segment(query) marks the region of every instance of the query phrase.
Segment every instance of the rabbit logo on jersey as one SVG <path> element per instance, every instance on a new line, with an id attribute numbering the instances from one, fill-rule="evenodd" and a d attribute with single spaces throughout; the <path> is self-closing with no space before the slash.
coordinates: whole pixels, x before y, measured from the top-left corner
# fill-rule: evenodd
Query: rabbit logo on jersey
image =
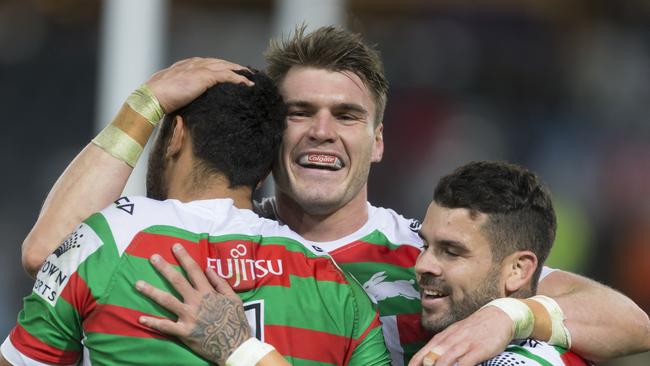
<path id="1" fill-rule="evenodd" d="M 384 281 L 387 277 L 384 271 L 374 274 L 370 279 L 363 284 L 364 289 L 370 296 L 371 301 L 376 304 L 379 301 L 389 298 L 400 296 L 410 299 L 420 299 L 420 294 L 413 286 L 415 282 L 413 279 L 409 280 Z"/>
<path id="2" fill-rule="evenodd" d="M 240 290 L 253 288 L 255 280 L 270 275 L 282 276 L 283 272 L 283 264 L 281 259 L 254 259 L 249 257 L 247 246 L 243 243 L 237 243 L 229 252 L 229 258 L 225 259 L 221 258 L 207 258 L 207 266 L 215 270 L 219 276 L 227 280 L 234 289 Z"/>

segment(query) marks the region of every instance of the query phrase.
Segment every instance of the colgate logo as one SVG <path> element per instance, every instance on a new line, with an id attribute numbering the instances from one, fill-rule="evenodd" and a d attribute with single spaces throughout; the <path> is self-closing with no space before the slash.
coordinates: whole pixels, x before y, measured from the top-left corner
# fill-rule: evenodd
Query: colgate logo
<path id="1" fill-rule="evenodd" d="M 336 158 L 336 157 L 328 155 L 309 155 L 308 157 L 308 161 L 314 163 L 322 163 L 331 164 L 335 162 Z"/>
<path id="2" fill-rule="evenodd" d="M 207 266 L 215 270 L 219 276 L 227 280 L 233 288 L 241 290 L 253 288 L 255 279 L 266 277 L 268 274 L 279 276 L 283 275 L 283 264 L 281 259 L 270 260 L 266 259 L 256 259 L 246 258 L 248 250 L 246 245 L 240 243 L 230 250 L 230 258 L 225 259 L 217 258 L 207 258 Z"/>

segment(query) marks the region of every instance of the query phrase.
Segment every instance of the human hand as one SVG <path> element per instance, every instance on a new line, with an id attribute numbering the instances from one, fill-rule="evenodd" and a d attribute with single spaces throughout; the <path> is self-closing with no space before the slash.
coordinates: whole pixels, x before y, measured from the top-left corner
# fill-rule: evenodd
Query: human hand
<path id="1" fill-rule="evenodd" d="M 142 281 L 136 281 L 136 289 L 157 303 L 179 316 L 176 321 L 147 316 L 140 316 L 140 323 L 166 334 L 176 336 L 196 353 L 212 362 L 222 365 L 234 350 L 251 336 L 241 300 L 230 287 L 227 282 L 210 269 L 203 273 L 198 265 L 180 244 L 175 244 L 172 248 L 174 255 L 188 275 L 189 281 L 159 255 L 155 254 L 151 257 L 151 263 L 172 285 L 183 298 L 183 302 L 170 294 Z"/>
<path id="2" fill-rule="evenodd" d="M 247 70 L 247 68 L 231 62 L 214 58 L 203 58 L 195 57 L 176 62 L 171 66 L 155 73 L 146 83 L 157 99 L 165 113 L 170 113 L 186 105 L 199 96 L 209 88 L 219 83 L 229 82 L 237 84 L 242 83 L 252 87 L 253 82 L 244 76 L 234 72 L 238 70 Z"/>
<path id="3" fill-rule="evenodd" d="M 426 356 L 431 350 L 439 356 L 435 361 L 435 366 L 473 366 L 494 357 L 503 351 L 512 340 L 512 321 L 505 312 L 496 307 L 491 306 L 480 309 L 468 317 L 451 325 L 436 335 L 410 360 L 408 366 L 430 365 L 424 362 Z"/>

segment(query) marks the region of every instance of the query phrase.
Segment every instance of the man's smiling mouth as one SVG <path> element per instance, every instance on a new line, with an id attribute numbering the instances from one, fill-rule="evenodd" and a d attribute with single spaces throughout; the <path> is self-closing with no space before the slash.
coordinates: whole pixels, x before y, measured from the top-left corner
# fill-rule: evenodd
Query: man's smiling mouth
<path id="1" fill-rule="evenodd" d="M 315 153 L 307 153 L 309 154 L 304 154 L 299 157 L 297 163 L 301 166 L 306 168 L 319 169 L 329 170 L 336 171 L 340 170 L 344 165 L 340 158 L 334 155 L 329 154 Z"/>

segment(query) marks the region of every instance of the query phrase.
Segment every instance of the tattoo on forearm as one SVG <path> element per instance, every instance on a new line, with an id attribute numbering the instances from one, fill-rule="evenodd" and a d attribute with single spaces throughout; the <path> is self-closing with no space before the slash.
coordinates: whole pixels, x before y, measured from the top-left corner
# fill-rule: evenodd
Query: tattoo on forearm
<path id="1" fill-rule="evenodd" d="M 241 304 L 216 293 L 205 294 L 197 315 L 197 323 L 188 337 L 200 347 L 199 352 L 214 362 L 223 365 L 231 353 L 240 345 L 250 337 L 250 328 L 248 324 Z"/>

